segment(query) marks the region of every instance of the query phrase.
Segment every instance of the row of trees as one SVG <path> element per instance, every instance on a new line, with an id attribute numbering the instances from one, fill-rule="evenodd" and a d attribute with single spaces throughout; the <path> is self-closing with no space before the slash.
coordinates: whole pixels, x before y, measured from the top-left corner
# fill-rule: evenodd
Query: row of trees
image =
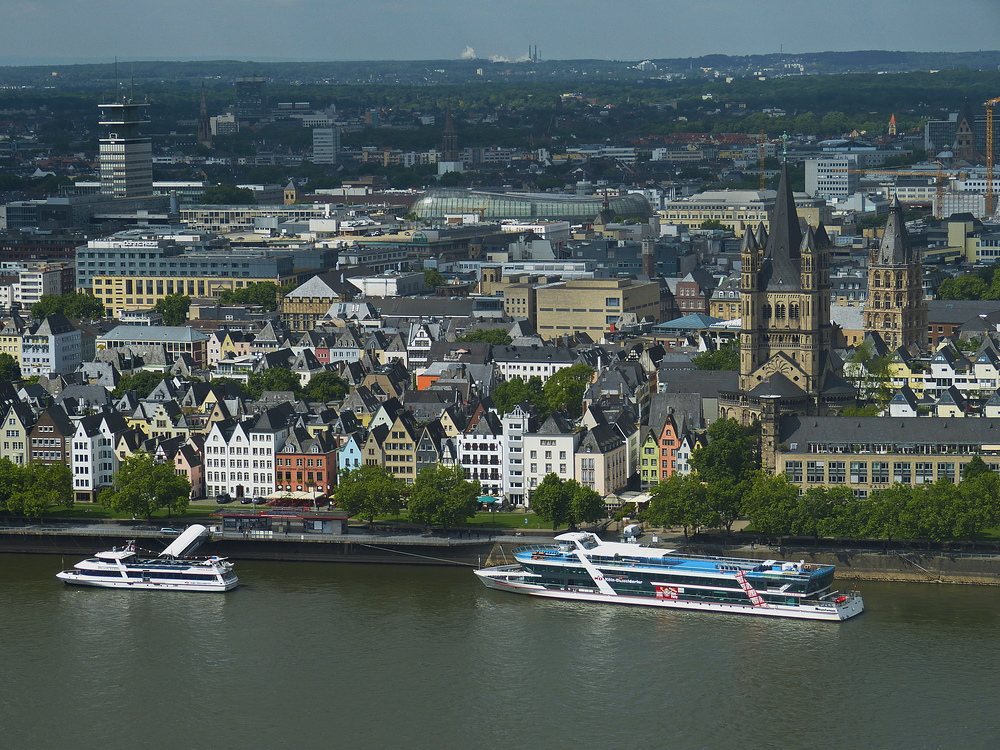
<path id="1" fill-rule="evenodd" d="M 715 350 L 703 352 L 693 357 L 692 362 L 698 370 L 726 371 L 739 371 L 739 340 L 733 340 L 722 345 Z"/>
<path id="2" fill-rule="evenodd" d="M 489 343 L 493 345 L 504 346 L 512 343 L 512 339 L 503 329 L 499 328 L 487 329 L 480 328 L 456 338 L 456 342 L 472 342 Z"/>
<path id="3" fill-rule="evenodd" d="M 187 478 L 176 473 L 173 460 L 158 464 L 150 453 L 139 451 L 127 457 L 122 463 L 113 485 L 100 493 L 99 502 L 119 513 L 128 513 L 135 517 L 150 518 L 155 511 L 166 509 L 169 514 L 183 514 L 187 509 L 192 487 Z"/>
<path id="4" fill-rule="evenodd" d="M 52 509 L 58 507 L 73 507 L 72 475 L 69 466 L 61 464 L 46 464 L 34 463 L 23 466 L 14 463 L 7 458 L 0 458 L 0 508 L 14 515 L 40 518 Z"/>
<path id="5" fill-rule="evenodd" d="M 302 387 L 298 374 L 284 367 L 273 367 L 251 374 L 243 388 L 247 396 L 255 400 L 260 398 L 264 391 L 291 391 L 297 396 L 313 401 L 325 402 L 342 400 L 350 391 L 350 384 L 336 373 L 328 371 L 318 373 L 311 378 L 306 385 Z"/>
<path id="6" fill-rule="evenodd" d="M 155 304 L 154 309 L 163 315 L 163 324 L 169 326 L 182 326 L 187 322 L 190 305 L 190 297 L 186 295 L 178 294 L 169 295 L 161 299 Z"/>
<path id="7" fill-rule="evenodd" d="M 937 290 L 938 299 L 951 300 L 1000 300 L 1000 275 L 995 267 L 981 269 L 973 273 L 962 274 L 956 277 L 943 280 Z"/>
<path id="8" fill-rule="evenodd" d="M 570 367 L 562 369 L 551 376 L 543 383 L 539 377 L 532 377 L 526 380 L 520 377 L 515 377 L 500 384 L 493 391 L 494 404 L 501 415 L 508 413 L 519 403 L 526 402 L 535 407 L 543 420 L 554 412 L 564 410 L 573 417 L 581 416 L 583 407 L 583 397 L 594 376 L 594 369 L 582 362 Z"/>
<path id="9" fill-rule="evenodd" d="M 357 515 L 372 522 L 379 516 L 397 515 L 405 506 L 412 522 L 420 524 L 453 527 L 474 516 L 481 491 L 479 480 L 468 481 L 461 467 L 447 467 L 439 464 L 421 469 L 412 485 L 408 485 L 379 465 L 364 465 L 342 472 L 334 497 L 337 506 L 351 515 Z"/>
<path id="10" fill-rule="evenodd" d="M 377 518 L 399 514 L 405 507 L 411 522 L 428 526 L 454 527 L 474 517 L 482 491 L 479 480 L 468 480 L 462 467 L 437 464 L 421 469 L 412 485 L 408 485 L 380 465 L 364 465 L 342 472 L 333 498 L 338 508 L 372 522 Z M 532 507 L 538 517 L 552 524 L 554 529 L 563 525 L 575 526 L 598 521 L 606 517 L 604 502 L 597 492 L 573 480 L 563 480 L 554 474 L 548 474 L 532 495 Z"/>
<path id="11" fill-rule="evenodd" d="M 958 485 L 945 478 L 932 483 L 913 486 L 900 484 L 875 491 L 865 498 L 857 498 L 848 486 L 812 487 L 801 493 L 786 475 L 773 476 L 759 469 L 759 440 L 753 428 L 743 428 L 733 420 L 717 420 L 708 430 L 709 443 L 691 455 L 692 474 L 673 476 L 654 487 L 642 520 L 656 526 L 683 527 L 685 535 L 700 528 L 722 528 L 729 532 L 735 519 L 747 517 L 752 531 L 768 535 L 886 539 L 976 540 L 986 530 L 1000 526 L 1000 478 L 977 456 L 966 465 Z"/>
<path id="12" fill-rule="evenodd" d="M 685 534 L 702 527 L 723 528 L 728 532 L 743 511 L 743 499 L 751 487 L 760 463 L 759 452 L 759 437 L 756 426 L 745 428 L 733 419 L 714 421 L 708 429 L 708 444 L 694 451 L 691 456 L 692 473 L 685 475 L 676 474 L 652 488 L 650 502 L 643 516 L 644 520 L 654 525 L 667 527 L 682 526 Z"/>
<path id="13" fill-rule="evenodd" d="M 277 294 L 286 294 L 295 288 L 294 284 L 280 286 L 273 282 L 259 282 L 261 283 L 250 284 L 242 288 L 225 290 L 220 293 L 219 300 L 222 304 L 243 305 L 260 305 L 264 310 L 273 311 L 277 309 Z"/>
<path id="14" fill-rule="evenodd" d="M 44 318 L 53 314 L 62 314 L 68 318 L 80 319 L 87 318 L 103 318 L 106 314 L 102 303 L 92 295 L 84 293 L 73 292 L 61 295 L 43 295 L 38 302 L 32 305 L 30 309 L 31 315 L 36 318 Z"/>
<path id="15" fill-rule="evenodd" d="M 564 525 L 574 528 L 579 524 L 594 523 L 606 517 L 606 508 L 602 497 L 594 490 L 584 486 L 575 480 L 563 480 L 553 473 L 545 476 L 531 496 L 531 506 L 536 515 L 543 520 L 552 524 L 554 530 L 558 527 Z"/>
<path id="16" fill-rule="evenodd" d="M 786 476 L 769 476 L 762 473 L 756 477 L 744 502 L 744 511 L 754 530 L 765 534 L 821 537 L 826 536 L 851 538 L 956 540 L 976 541 L 986 530 L 1000 525 L 1000 479 L 977 456 L 966 466 L 962 481 L 957 484 L 946 478 L 927 484 L 913 486 L 898 484 L 871 493 L 867 498 L 858 499 L 848 487 L 811 487 L 801 494 Z"/>

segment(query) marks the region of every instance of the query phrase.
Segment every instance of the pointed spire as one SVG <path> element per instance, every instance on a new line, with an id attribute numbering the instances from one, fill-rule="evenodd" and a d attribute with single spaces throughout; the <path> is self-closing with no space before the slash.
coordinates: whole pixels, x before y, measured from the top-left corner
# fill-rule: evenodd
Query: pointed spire
<path id="1" fill-rule="evenodd" d="M 759 247 L 762 248 L 766 246 L 768 234 L 764 223 L 759 221 L 756 231 L 756 241 Z"/>
<path id="2" fill-rule="evenodd" d="M 894 198 L 890 208 L 885 231 L 879 245 L 876 261 L 879 265 L 903 265 L 912 261 L 912 253 L 904 220 L 902 206 L 897 198 Z"/>
<path id="3" fill-rule="evenodd" d="M 799 244 L 801 240 L 801 232 L 793 193 L 787 171 L 787 163 L 783 163 L 773 211 L 771 217 L 767 248 L 767 255 L 777 257 L 797 258 Z"/>
<path id="4" fill-rule="evenodd" d="M 753 232 L 748 231 L 744 233 L 741 249 L 741 253 L 755 253 L 759 251 L 759 246 L 756 237 Z"/>
<path id="5" fill-rule="evenodd" d="M 799 248 L 800 253 L 808 253 L 815 249 L 816 245 L 814 231 L 811 226 L 807 225 L 804 233 L 803 233 Z"/>

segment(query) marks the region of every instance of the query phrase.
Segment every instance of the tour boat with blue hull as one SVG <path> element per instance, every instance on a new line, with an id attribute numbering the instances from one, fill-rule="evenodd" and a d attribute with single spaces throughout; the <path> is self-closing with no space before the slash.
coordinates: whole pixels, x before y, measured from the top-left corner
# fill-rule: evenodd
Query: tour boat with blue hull
<path id="1" fill-rule="evenodd" d="M 181 591 L 225 592 L 238 586 L 238 579 L 231 564 L 225 558 L 213 557 L 198 559 L 189 556 L 209 534 L 208 528 L 197 524 L 191 526 L 156 557 L 141 557 L 133 540 L 123 547 L 101 552 L 74 565 L 73 569 L 61 571 L 56 577 L 69 584 L 99 587 L 133 589 L 155 589 Z"/>
<path id="2" fill-rule="evenodd" d="M 555 537 L 555 544 L 521 546 L 514 551 L 516 564 L 475 570 L 488 588 L 542 597 L 793 618 L 838 621 L 860 614 L 865 608 L 860 594 L 832 591 L 835 566 L 777 561 L 677 554 L 675 550 L 644 547 L 633 543 L 607 542 L 590 532 L 569 532 Z"/>

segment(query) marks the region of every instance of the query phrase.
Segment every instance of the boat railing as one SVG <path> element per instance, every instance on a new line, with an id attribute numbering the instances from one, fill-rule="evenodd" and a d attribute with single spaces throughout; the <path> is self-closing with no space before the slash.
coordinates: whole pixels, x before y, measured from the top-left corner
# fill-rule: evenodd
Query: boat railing
<path id="1" fill-rule="evenodd" d="M 832 592 L 821 599 L 803 599 L 800 604 L 812 606 L 823 609 L 834 611 L 840 606 L 857 599 L 861 599 L 861 595 L 855 592 Z"/>

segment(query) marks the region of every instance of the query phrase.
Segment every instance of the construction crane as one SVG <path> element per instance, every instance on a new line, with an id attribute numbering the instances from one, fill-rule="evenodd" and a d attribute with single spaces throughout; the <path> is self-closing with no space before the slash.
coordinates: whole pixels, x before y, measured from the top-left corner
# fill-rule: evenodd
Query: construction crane
<path id="1" fill-rule="evenodd" d="M 938 167 L 936 172 L 922 171 L 892 170 L 858 169 L 848 169 L 847 172 L 868 175 L 881 175 L 897 177 L 915 176 L 920 177 L 936 177 L 936 213 L 935 218 L 942 218 L 939 214 L 943 213 L 943 202 L 945 178 L 944 167 L 942 161 L 935 161 Z M 968 177 L 967 173 L 957 173 L 956 178 L 961 179 Z"/>
<path id="2" fill-rule="evenodd" d="M 993 128 L 994 112 L 994 106 L 1000 103 L 1000 98 L 994 98 L 985 102 L 986 112 L 986 178 L 985 201 L 985 218 L 991 218 L 995 208 L 995 198 L 993 181 L 994 171 L 994 132 Z"/>

